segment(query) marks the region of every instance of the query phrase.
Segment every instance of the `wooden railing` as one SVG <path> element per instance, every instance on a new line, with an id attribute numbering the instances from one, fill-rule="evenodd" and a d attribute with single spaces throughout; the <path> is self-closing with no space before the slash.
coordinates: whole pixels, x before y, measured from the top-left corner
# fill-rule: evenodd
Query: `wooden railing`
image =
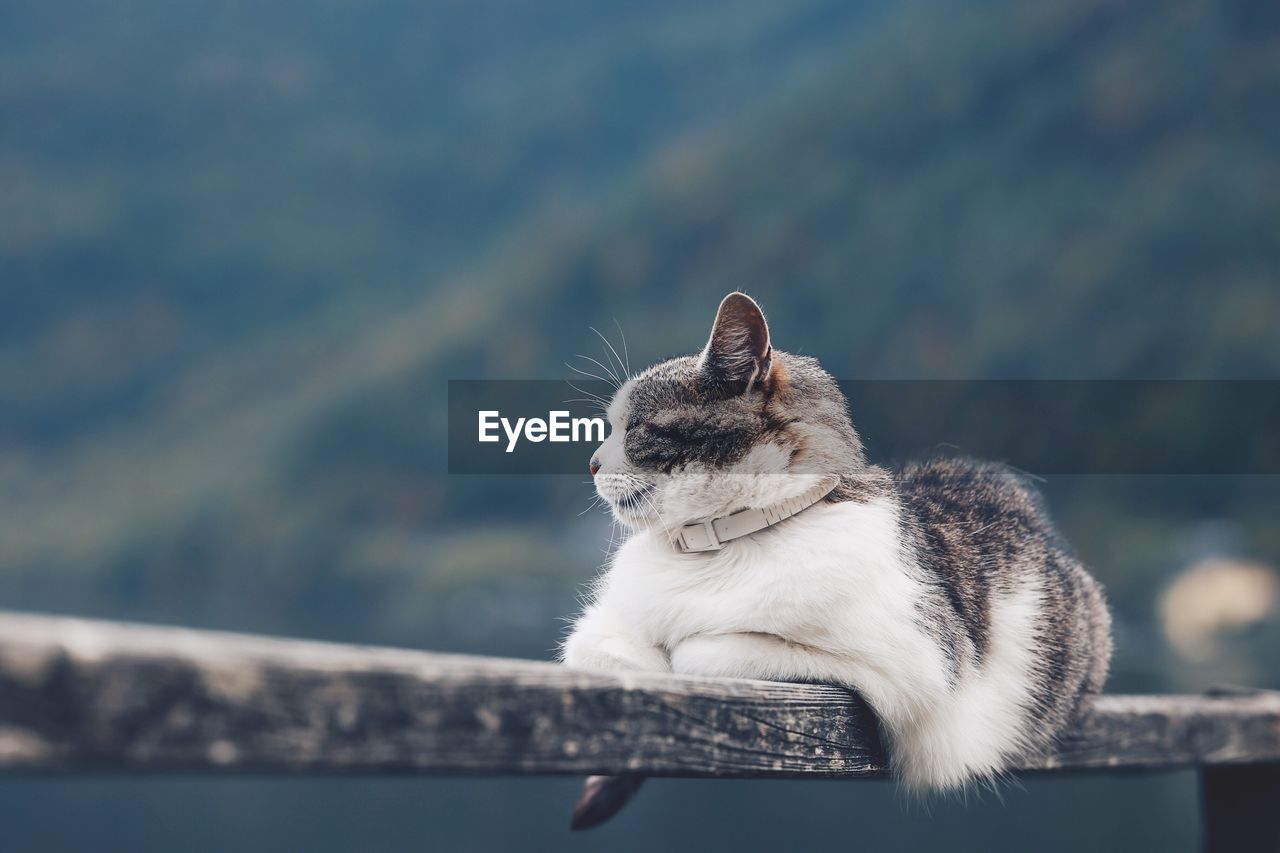
<path id="1" fill-rule="evenodd" d="M 831 686 L 575 671 L 548 663 L 461 656 L 0 612 L 0 772 L 198 772 L 203 773 L 645 774 L 649 776 L 839 778 L 877 777 L 888 774 L 874 716 L 855 695 Z M 1260 692 L 1205 696 L 1102 696 L 1054 754 L 1021 762 L 1020 771 L 1200 768 L 1207 850 L 1280 850 L 1280 694 Z"/>

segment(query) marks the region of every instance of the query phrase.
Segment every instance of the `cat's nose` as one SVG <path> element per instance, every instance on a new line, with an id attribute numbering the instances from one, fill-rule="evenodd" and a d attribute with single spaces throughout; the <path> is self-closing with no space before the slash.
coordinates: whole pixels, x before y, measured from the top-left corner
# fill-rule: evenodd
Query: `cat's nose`
<path id="1" fill-rule="evenodd" d="M 601 466 L 597 458 L 593 456 L 589 462 L 589 469 L 591 476 L 595 476 L 601 468 Z"/>

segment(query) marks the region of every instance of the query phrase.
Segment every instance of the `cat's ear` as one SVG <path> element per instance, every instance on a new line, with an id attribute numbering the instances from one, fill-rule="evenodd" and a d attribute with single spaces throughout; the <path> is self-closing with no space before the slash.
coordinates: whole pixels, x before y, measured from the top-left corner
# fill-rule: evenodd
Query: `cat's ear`
<path id="1" fill-rule="evenodd" d="M 741 292 L 733 292 L 724 298 L 719 307 L 709 340 L 701 356 L 701 367 L 709 378 L 744 392 L 768 378 L 772 364 L 772 351 L 767 323 L 761 310 L 755 301 Z"/>

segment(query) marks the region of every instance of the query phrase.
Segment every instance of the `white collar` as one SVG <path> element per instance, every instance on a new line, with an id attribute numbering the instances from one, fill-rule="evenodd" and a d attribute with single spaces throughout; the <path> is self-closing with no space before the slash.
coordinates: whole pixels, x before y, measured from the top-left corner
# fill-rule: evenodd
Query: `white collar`
<path id="1" fill-rule="evenodd" d="M 809 489 L 793 497 L 765 507 L 744 509 L 725 516 L 712 518 L 684 525 L 679 528 L 673 544 L 681 553 L 690 553 L 720 550 L 726 542 L 757 532 L 792 517 L 820 501 L 833 491 L 838 481 L 829 477 Z"/>

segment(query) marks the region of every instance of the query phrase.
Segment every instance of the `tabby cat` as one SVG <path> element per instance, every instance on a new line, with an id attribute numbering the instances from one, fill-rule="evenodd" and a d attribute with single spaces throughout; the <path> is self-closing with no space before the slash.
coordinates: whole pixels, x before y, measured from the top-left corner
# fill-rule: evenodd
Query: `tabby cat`
<path id="1" fill-rule="evenodd" d="M 1090 694 L 1103 688 L 1111 654 L 1110 619 L 1101 589 L 1058 535 L 1036 490 L 1020 474 L 998 464 L 958 459 L 925 462 L 893 472 L 869 463 L 839 387 L 814 359 L 773 350 L 765 317 L 751 297 L 733 292 L 720 305 L 708 343 L 700 353 L 659 363 L 621 384 L 607 410 L 612 432 L 590 460 L 595 488 L 631 534 L 612 556 L 562 648 L 562 661 L 572 667 L 835 683 L 856 690 L 878 715 L 895 776 L 911 790 L 950 789 L 997 776 L 1014 758 L 1047 750 Z M 588 826 L 619 807 L 639 780 L 590 779 L 575 821 Z"/>

